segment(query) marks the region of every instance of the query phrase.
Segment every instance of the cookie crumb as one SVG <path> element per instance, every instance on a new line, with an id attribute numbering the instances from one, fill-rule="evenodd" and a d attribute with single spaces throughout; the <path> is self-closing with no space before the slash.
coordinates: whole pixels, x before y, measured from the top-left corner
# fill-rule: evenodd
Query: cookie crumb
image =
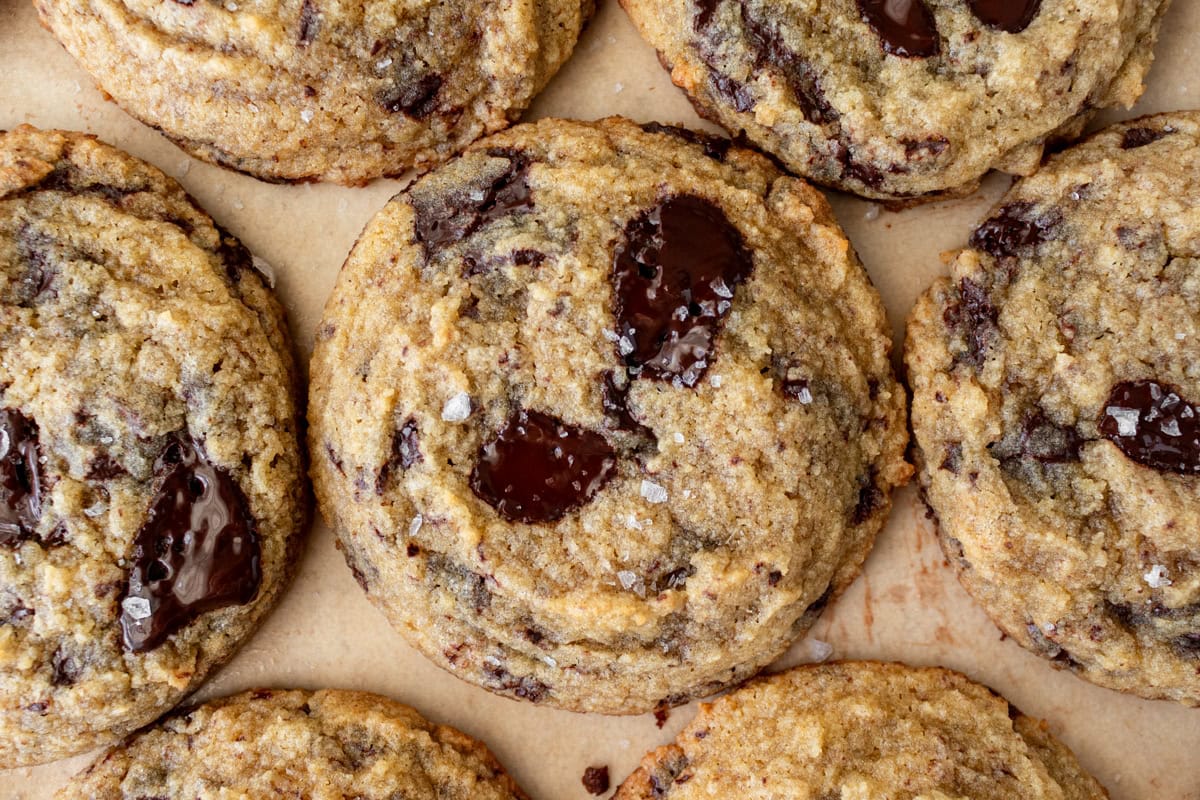
<path id="1" fill-rule="evenodd" d="M 640 495 L 651 504 L 660 504 L 668 501 L 668 492 L 664 487 L 648 480 L 643 479 L 640 488 Z"/>
<path id="2" fill-rule="evenodd" d="M 591 765 L 585 769 L 582 779 L 582 784 L 589 793 L 593 795 L 601 795 L 607 792 L 610 787 L 610 782 L 609 771 L 607 765 L 596 767 Z"/>
<path id="3" fill-rule="evenodd" d="M 459 392 L 446 401 L 443 407 L 441 416 L 444 421 L 451 422 L 461 422 L 465 420 L 471 415 L 472 407 L 470 396 L 465 392 Z"/>

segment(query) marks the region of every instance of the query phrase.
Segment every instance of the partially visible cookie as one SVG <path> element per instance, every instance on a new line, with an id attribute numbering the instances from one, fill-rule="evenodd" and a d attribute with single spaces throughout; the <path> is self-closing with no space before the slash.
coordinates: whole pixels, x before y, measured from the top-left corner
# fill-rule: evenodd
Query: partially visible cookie
<path id="1" fill-rule="evenodd" d="M 1039 173 L 1016 184 L 953 260 L 951 278 L 938 281 L 917 304 L 910 318 L 906 356 L 914 396 L 912 419 L 928 501 L 939 517 L 942 542 L 964 585 L 1011 638 L 1049 660 L 1105 687 L 1200 705 L 1200 351 L 1200 113 L 1163 114 L 1117 125 L 1052 158 Z"/>
<path id="2" fill-rule="evenodd" d="M 0 513 L 0 767 L 39 763 L 107 744 L 154 719 L 190 692 L 247 637 L 274 602 L 290 573 L 306 519 L 293 366 L 283 312 L 242 244 L 216 226 L 175 182 L 145 163 L 85 135 L 23 128 L 0 134 Z"/>
<path id="3" fill-rule="evenodd" d="M 191 800 L 215 800 L 231 797 L 355 798 L 365 800 L 528 800 L 484 744 L 450 727 L 430 723 L 413 709 L 381 696 L 361 692 L 330 690 L 312 692 L 258 689 L 175 713 L 112 749 L 55 795 L 60 800 L 143 800 L 147 798 L 187 798 Z"/>
<path id="4" fill-rule="evenodd" d="M 344 0 L 35 0 L 42 23 L 125 110 L 161 131 L 194 156 L 271 181 L 327 180 L 353 185 L 438 163 L 483 135 L 504 128 L 522 112 L 570 54 L 592 8 L 593 0 L 450 0 L 446 2 Z"/>
<path id="5" fill-rule="evenodd" d="M 690 95 L 700 113 L 778 157 L 791 171 L 820 183 L 871 198 L 898 200 L 972 192 L 982 175 L 993 168 L 1026 175 L 1036 169 L 1046 142 L 1077 136 L 1096 109 L 1116 105 L 1130 106 L 1141 94 L 1159 24 L 1170 0 L 1013 0 L 1007 3 L 978 0 L 825 0 L 621 0 L 643 36 L 658 50 L 674 81 Z"/>
<path id="6" fill-rule="evenodd" d="M 1080 766 L 1070 751 L 1050 735 L 1044 723 L 1025 716 L 995 692 L 950 670 L 868 662 L 847 662 L 797 668 L 755 681 L 709 704 L 702 704 L 696 718 L 681 731 L 675 742 L 650 753 L 616 793 L 613 800 L 698 800 L 702 798 L 887 798 L 891 800 L 1101 800 L 1108 795 Z"/>
<path id="7" fill-rule="evenodd" d="M 881 302 L 821 194 L 751 151 L 684 130 L 613 118 L 595 124 L 548 119 L 491 137 L 398 195 L 370 222 L 345 265 L 319 326 L 313 359 L 310 439 L 316 492 L 358 581 L 401 632 L 438 665 L 491 691 L 576 710 L 634 714 L 711 693 L 751 675 L 784 650 L 855 577 L 890 507 L 891 488 L 906 480 L 904 396 L 889 367 L 890 338 Z"/>

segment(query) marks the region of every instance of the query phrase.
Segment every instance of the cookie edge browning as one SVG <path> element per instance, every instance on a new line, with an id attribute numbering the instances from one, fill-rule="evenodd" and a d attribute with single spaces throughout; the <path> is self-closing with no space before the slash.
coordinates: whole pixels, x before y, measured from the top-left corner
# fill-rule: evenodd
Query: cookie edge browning
<path id="1" fill-rule="evenodd" d="M 316 698 L 319 702 L 333 702 L 343 707 L 362 706 L 387 714 L 389 719 L 407 725 L 414 719 L 424 723 L 434 744 L 450 746 L 457 754 L 474 754 L 496 773 L 496 778 L 515 800 L 530 800 L 528 796 L 517 783 L 486 744 L 454 727 L 434 722 L 412 707 L 384 695 L 359 690 L 343 689 L 323 689 L 319 690 L 255 688 L 205 702 L 197 702 L 180 707 L 139 729 L 108 749 L 89 765 L 71 777 L 68 783 L 55 794 L 55 800 L 71 800 L 85 797 L 94 800 L 123 800 L 123 795 L 97 792 L 97 783 L 116 773 L 119 768 L 115 757 L 136 746 L 144 736 L 160 729 L 164 724 L 199 710 L 217 711 L 231 706 L 260 702 L 268 703 L 279 694 L 299 695 L 306 703 Z"/>
<path id="2" fill-rule="evenodd" d="M 930 203 L 962 198 L 973 194 L 986 176 L 997 170 L 1020 178 L 1036 173 L 1052 147 L 1059 142 L 1076 140 L 1099 111 L 1119 105 L 1130 109 L 1145 90 L 1144 78 L 1152 66 L 1161 21 L 1173 0 L 1162 0 L 1152 26 L 1135 40 L 1126 59 L 1114 73 L 1100 100 L 1094 104 L 1087 102 L 1075 113 L 1044 134 L 999 153 L 983 172 L 960 183 L 921 193 L 890 193 L 872 188 L 856 178 L 824 182 L 804 171 L 802 162 L 768 145 L 775 140 L 774 129 L 756 123 L 753 110 L 725 109 L 709 100 L 708 77 L 704 66 L 687 57 L 674 59 L 651 39 L 649 19 L 656 19 L 655 0 L 617 0 L 643 41 L 655 49 L 659 62 L 675 86 L 681 90 L 699 116 L 777 159 L 799 178 L 821 184 L 828 189 L 848 193 L 861 199 L 880 203 L 890 210 L 897 211 Z"/>
<path id="3" fill-rule="evenodd" d="M 1008 706 L 1008 713 L 1013 722 L 1013 732 L 1028 744 L 1056 781 L 1070 780 L 1073 784 L 1092 791 L 1068 796 L 1079 799 L 1107 800 L 1109 794 L 1096 779 L 1083 770 L 1073 752 L 1050 733 L 1046 721 L 1024 715 L 1001 694 L 955 670 L 936 666 L 914 667 L 895 661 L 871 661 L 840 660 L 823 663 L 804 664 L 758 677 L 734 691 L 708 703 L 701 703 L 694 718 L 681 730 L 673 742 L 650 751 L 617 789 L 611 800 L 651 800 L 670 797 L 670 783 L 665 786 L 658 782 L 657 776 L 664 773 L 672 777 L 689 762 L 686 751 L 681 744 L 694 739 L 696 733 L 707 728 L 711 719 L 722 714 L 727 705 L 738 703 L 741 690 L 777 681 L 782 682 L 792 681 L 804 673 L 835 670 L 852 673 L 857 677 L 884 677 L 903 674 L 936 677 L 948 683 L 981 687 Z M 683 767 L 674 766 L 682 760 Z"/>
<path id="4" fill-rule="evenodd" d="M 77 755 L 96 747 L 109 745 L 137 729 L 152 723 L 195 691 L 232 659 L 256 633 L 287 591 L 295 577 L 306 546 L 315 504 L 308 478 L 308 457 L 305 445 L 306 417 L 306 394 L 297 356 L 296 345 L 285 309 L 274 289 L 256 269 L 241 271 L 238 283 L 252 278 L 257 284 L 249 293 L 239 292 L 236 296 L 264 327 L 264 333 L 287 373 L 289 385 L 285 389 L 292 400 L 295 447 L 297 466 L 292 491 L 292 526 L 287 538 L 278 580 L 261 584 L 255 598 L 249 603 L 255 610 L 244 618 L 245 630 L 225 653 L 216 653 L 206 648 L 198 651 L 197 666 L 185 687 L 171 692 L 172 700 L 130 719 L 125 725 L 109 730 L 95 730 L 57 746 L 43 737 L 35 754 L 27 759 L 15 742 L 11 752 L 15 759 L 2 765 L 9 768 L 37 766 Z M 0 137 L 10 134 L 62 137 L 64 155 L 80 142 L 91 142 L 123 160 L 135 162 L 153 178 L 160 179 L 168 192 L 178 192 L 196 211 L 210 222 L 222 238 L 240 241 L 217 223 L 203 206 L 176 180 L 148 161 L 113 145 L 90 133 L 61 129 L 44 129 L 28 124 L 22 124 L 10 130 L 0 130 Z M 199 615 L 179 630 L 190 627 L 218 610 Z"/>
<path id="5" fill-rule="evenodd" d="M 39 24 L 71 57 L 105 99 L 113 103 L 131 118 L 161 135 L 189 156 L 233 173 L 249 176 L 268 184 L 293 185 L 324 182 L 351 188 L 361 188 L 377 180 L 399 179 L 411 173 L 418 176 L 460 155 L 466 148 L 440 154 L 434 149 L 423 148 L 404 159 L 397 160 L 397 166 L 371 170 L 343 165 L 332 167 L 320 173 L 290 174 L 272 166 L 280 163 L 277 154 L 255 155 L 238 155 L 219 147 L 215 141 L 203 141 L 169 132 L 154 121 L 151 116 L 135 110 L 129 102 L 110 93 L 76 55 L 64 44 L 55 31 L 42 4 L 57 0 L 33 0 Z M 484 126 L 482 133 L 467 145 L 509 128 L 521 117 L 570 58 L 595 14 L 597 0 L 576 0 L 579 7 L 580 20 L 579 29 L 557 62 L 538 63 L 532 71 L 538 79 L 525 103 L 514 104 L 506 109 L 503 122 L 497 127 Z M 543 18 L 541 0 L 535 0 L 540 33 L 545 34 L 554 31 L 553 21 Z M 351 147 L 331 149 L 327 152 L 353 150 L 357 143 L 351 143 Z M 546 48 L 539 48 L 540 55 Z"/>
<path id="6" fill-rule="evenodd" d="M 1067 660 L 1056 660 L 1039 650 L 1026 625 L 1015 625 L 994 611 L 987 601 L 986 581 L 974 578 L 960 550 L 961 545 L 948 531 L 929 495 L 935 459 L 928 458 L 922 446 L 918 432 L 918 419 L 925 417 L 918 410 L 922 405 L 918 388 L 937 376 L 950 377 L 951 372 L 926 362 L 925 351 L 917 342 L 943 339 L 940 332 L 946 331 L 937 297 L 957 291 L 952 276 L 941 275 L 919 295 L 906 319 L 903 357 L 908 386 L 911 394 L 909 415 L 911 456 L 916 471 L 920 500 L 933 524 L 939 546 L 945 558 L 952 566 L 958 582 L 996 628 L 1026 651 L 1054 669 L 1067 672 L 1095 686 L 1148 700 L 1168 700 L 1192 707 L 1200 707 L 1200 692 L 1189 695 L 1176 687 L 1149 684 L 1141 680 L 1135 686 L 1117 679 L 1106 672 Z M 1200 111 L 1183 110 L 1153 113 L 1115 122 L 1091 133 L 1068 148 L 1048 157 L 1042 167 L 1051 168 L 1060 155 L 1094 143 L 1100 138 L 1114 133 L 1147 126 L 1148 122 L 1169 120 L 1182 114 L 1200 120 Z M 980 218 L 979 225 L 992 218 L 1011 202 L 1010 196 L 1019 184 L 1018 180 Z M 963 255 L 980 252 L 968 245 L 946 254 L 946 261 L 953 266 Z"/>

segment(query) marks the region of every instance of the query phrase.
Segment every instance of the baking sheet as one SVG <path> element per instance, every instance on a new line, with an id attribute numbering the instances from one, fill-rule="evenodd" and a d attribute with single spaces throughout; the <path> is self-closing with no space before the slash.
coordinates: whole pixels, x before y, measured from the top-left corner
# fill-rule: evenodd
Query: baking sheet
<path id="1" fill-rule="evenodd" d="M 836 657 L 871 657 L 954 667 L 1000 691 L 1027 713 L 1044 718 L 1117 799 L 1200 800 L 1200 710 L 1136 699 L 1098 688 L 1057 670 L 1006 640 L 958 585 L 937 546 L 932 526 L 910 487 L 897 496 L 896 508 L 861 577 L 815 626 L 809 638 L 831 643 Z M 586 766 L 608 764 L 615 788 L 647 750 L 670 740 L 695 711 L 692 706 L 675 709 L 661 730 L 651 715 L 619 718 L 574 714 L 501 698 L 461 682 L 426 661 L 393 632 L 352 580 L 325 524 L 316 524 L 294 585 L 257 635 L 198 694 L 201 699 L 254 687 L 349 687 L 385 693 L 485 740 L 535 800 L 588 799 L 580 780 Z M 87 76 L 38 24 L 26 0 L 0 0 L 0 130 L 26 123 L 88 131 L 155 164 L 178 179 L 216 219 L 273 266 L 305 362 L 321 309 L 341 262 L 364 224 L 403 183 L 383 180 L 361 190 L 321 185 L 274 186 L 195 161 L 105 100 Z M 620 113 L 638 119 L 701 124 L 683 95 L 671 85 L 650 47 L 640 40 L 614 0 L 604 0 L 572 58 L 527 115 L 595 118 Z M 972 226 L 1007 187 L 1007 178 L 994 175 L 971 197 L 892 214 L 862 200 L 834 195 L 833 206 L 882 294 L 899 344 L 905 316 L 914 299 L 944 267 L 940 252 L 962 245 Z M 1200 1 L 1177 0 L 1166 18 L 1147 92 L 1133 112 L 1108 113 L 1103 119 L 1200 106 Z M 95 756 L 90 754 L 43 767 L 0 771 L 0 800 L 47 798 Z M 812 643 L 798 642 L 777 666 L 808 660 Z"/>

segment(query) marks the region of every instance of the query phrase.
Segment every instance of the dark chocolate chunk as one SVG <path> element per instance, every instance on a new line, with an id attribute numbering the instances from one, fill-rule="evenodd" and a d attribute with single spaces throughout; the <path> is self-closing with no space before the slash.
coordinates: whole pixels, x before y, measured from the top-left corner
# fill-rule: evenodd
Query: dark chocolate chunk
<path id="1" fill-rule="evenodd" d="M 515 676 L 502 666 L 494 663 L 484 663 L 484 672 L 487 678 L 485 685 L 492 690 L 511 694 L 519 698 L 528 700 L 535 703 L 539 702 L 549 691 L 549 687 L 541 681 L 531 676 Z"/>
<path id="2" fill-rule="evenodd" d="M 989 27 L 1009 33 L 1019 33 L 1029 26 L 1040 10 L 1041 0 L 968 0 L 968 4 L 975 15 L 980 21 Z"/>
<path id="3" fill-rule="evenodd" d="M 710 71 L 710 78 L 717 93 L 726 98 L 738 112 L 747 112 L 752 110 L 757 104 L 748 86 L 724 74 L 714 71 Z"/>
<path id="4" fill-rule="evenodd" d="M 933 14 L 922 0 L 856 0 L 859 10 L 863 18 L 881 39 L 885 52 L 896 56 L 908 58 L 930 57 L 938 54 L 940 50 L 940 39 Z"/>
<path id="5" fill-rule="evenodd" d="M 1121 148 L 1126 150 L 1139 148 L 1152 143 L 1168 135 L 1174 131 L 1167 129 L 1155 129 L 1143 127 L 1133 127 L 1126 130 L 1122 139 Z"/>
<path id="6" fill-rule="evenodd" d="M 106 453 L 98 453 L 92 460 L 88 467 L 87 477 L 92 480 L 101 481 L 110 480 L 128 474 L 123 466 Z"/>
<path id="7" fill-rule="evenodd" d="M 615 451 L 600 434 L 568 424 L 557 418 L 537 411 L 521 410 L 511 415 L 494 437 L 480 447 L 470 478 L 470 485 L 475 494 L 507 520 L 534 523 L 552 522 L 590 501 L 615 473 L 617 461 Z"/>
<path id="8" fill-rule="evenodd" d="M 133 652 L 150 651 L 202 613 L 231 605 L 249 603 L 258 592 L 261 579 L 260 544 L 247 499 L 236 481 L 225 471 L 209 463 L 199 442 L 181 437 L 172 438 L 154 465 L 162 481 L 132 547 L 130 571 L 121 597 L 121 625 L 126 649 Z"/>
<path id="9" fill-rule="evenodd" d="M 910 160 L 918 158 L 924 155 L 937 156 L 944 152 L 949 146 L 949 140 L 945 137 L 940 135 L 920 140 L 902 140 L 905 150 L 906 158 Z"/>
<path id="10" fill-rule="evenodd" d="M 732 304 L 735 288 L 749 277 L 754 264 L 738 230 L 730 224 L 720 207 L 697 196 L 672 196 L 629 222 L 614 254 L 613 271 L 619 352 L 627 366 L 641 370 L 639 375 L 664 380 L 677 380 L 688 387 L 695 386 L 706 371 L 717 332 Z"/>
<path id="11" fill-rule="evenodd" d="M 437 108 L 437 97 L 444 79 L 436 73 L 427 73 L 411 82 L 393 87 L 379 94 L 378 99 L 381 106 L 390 113 L 401 112 L 414 119 L 425 119 Z"/>
<path id="12" fill-rule="evenodd" d="M 582 779 L 582 783 L 586 791 L 593 795 L 602 795 L 608 791 L 610 787 L 610 779 L 608 765 L 598 767 L 590 766 L 585 769 Z"/>
<path id="13" fill-rule="evenodd" d="M 14 409 L 1 409 L 0 414 L 0 545 L 16 547 L 23 541 L 35 538 L 37 525 L 41 517 L 42 503 L 42 479 L 39 459 L 38 428 L 35 422 Z"/>
<path id="14" fill-rule="evenodd" d="M 248 249 L 234 236 L 222 228 L 217 227 L 220 242 L 217 252 L 226 273 L 230 280 L 235 283 L 239 282 L 242 274 L 255 269 L 252 256 Z"/>
<path id="15" fill-rule="evenodd" d="M 708 27 L 715 12 L 718 4 L 721 0 L 696 0 L 697 11 L 693 23 L 694 30 L 698 32 Z"/>
<path id="16" fill-rule="evenodd" d="M 719 161 L 724 159 L 733 143 L 730 139 L 705 133 L 698 132 L 682 127 L 654 122 L 642 124 L 641 129 L 649 133 L 659 133 L 671 135 L 693 144 L 699 145 L 703 148 L 705 155 Z"/>
<path id="17" fill-rule="evenodd" d="M 863 523 L 869 519 L 885 500 L 884 495 L 875 484 L 875 476 L 873 470 L 872 473 L 860 479 L 859 483 L 860 487 L 856 502 L 851 517 L 853 524 L 858 525 Z"/>
<path id="18" fill-rule="evenodd" d="M 57 687 L 74 685 L 83 671 L 76 659 L 64 652 L 62 647 L 58 647 L 52 656 L 51 661 L 51 667 L 52 671 L 51 684 Z"/>
<path id="19" fill-rule="evenodd" d="M 967 347 L 965 352 L 956 357 L 962 361 L 978 368 L 986 358 L 987 350 L 997 330 L 998 311 L 993 305 L 989 294 L 983 286 L 969 278 L 963 278 L 960 282 L 957 302 L 948 304 L 942 316 L 947 327 L 957 329 L 966 341 Z"/>
<path id="20" fill-rule="evenodd" d="M 1200 632 L 1182 634 L 1171 641 L 1177 653 L 1184 657 L 1200 658 Z"/>
<path id="21" fill-rule="evenodd" d="M 995 215 L 984 222 L 973 233 L 969 241 L 972 247 L 988 253 L 997 259 L 1012 256 L 1021 255 L 1047 240 L 1056 227 L 1061 223 L 1061 213 L 1054 210 L 1039 214 L 1035 203 L 1027 201 L 1017 201 L 1002 207 Z"/>
<path id="22" fill-rule="evenodd" d="M 654 591 L 658 593 L 670 590 L 680 590 L 684 589 L 688 578 L 695 574 L 695 568 L 689 564 L 685 566 L 674 569 L 657 577 L 653 584 Z"/>
<path id="23" fill-rule="evenodd" d="M 301 45 L 307 45 L 315 39 L 321 25 L 321 16 L 312 0 L 304 0 L 300 14 L 298 40 Z"/>
<path id="24" fill-rule="evenodd" d="M 530 210 L 533 206 L 532 192 L 527 182 L 528 158 L 520 151 L 496 149 L 487 151 L 493 157 L 508 159 L 510 165 L 485 188 L 475 187 L 467 188 L 451 197 L 437 197 L 428 202 L 414 199 L 416 236 L 429 255 L 439 249 L 469 236 L 484 224 L 516 212 Z"/>
<path id="25" fill-rule="evenodd" d="M 388 461 L 380 468 L 377 480 L 377 491 L 382 491 L 388 480 L 398 470 L 402 472 L 406 471 L 416 464 L 424 460 L 419 447 L 419 432 L 415 418 L 409 417 L 393 435 L 391 453 Z"/>
<path id="26" fill-rule="evenodd" d="M 1057 464 L 1078 461 L 1084 441 L 1073 426 L 1060 425 L 1049 418 L 1041 408 L 1036 408 L 1023 417 L 1020 428 L 1006 433 L 1002 440 L 990 446 L 990 453 L 1010 469 L 1018 467 L 1019 463 L 1032 461 L 1042 464 Z"/>
<path id="27" fill-rule="evenodd" d="M 1175 387 L 1150 380 L 1123 382 L 1113 387 L 1098 422 L 1100 433 L 1111 441 L 1131 460 L 1160 471 L 1189 475 L 1200 474 L 1200 407 L 1186 400 Z"/>
<path id="28" fill-rule="evenodd" d="M 953 474 L 957 475 L 961 467 L 962 450 L 962 446 L 960 442 L 945 445 L 943 458 L 939 465 L 939 469 L 951 472 Z"/>
<path id="29" fill-rule="evenodd" d="M 809 62 L 788 46 L 775 28 L 753 16 L 747 6 L 742 4 L 742 15 L 752 50 L 758 54 L 758 67 L 768 64 L 780 71 L 792 92 L 806 119 L 815 124 L 835 123 L 840 115 L 828 102 L 815 71 Z"/>

